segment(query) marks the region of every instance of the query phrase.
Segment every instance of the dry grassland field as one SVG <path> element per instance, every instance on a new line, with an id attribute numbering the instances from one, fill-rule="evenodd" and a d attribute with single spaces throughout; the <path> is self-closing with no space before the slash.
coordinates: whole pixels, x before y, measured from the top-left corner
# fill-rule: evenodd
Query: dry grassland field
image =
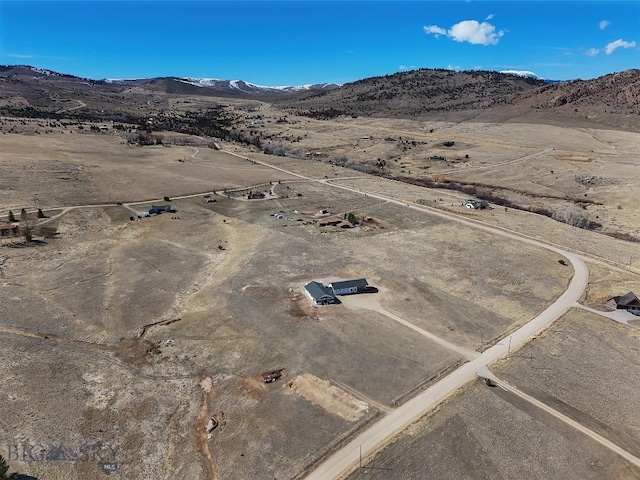
<path id="1" fill-rule="evenodd" d="M 597 432 L 636 455 L 640 455 L 640 401 L 637 394 L 637 386 L 640 382 L 640 358 L 637 347 L 640 334 L 638 330 L 613 322 L 606 318 L 578 309 L 572 309 L 545 333 L 514 354 L 511 359 L 499 362 L 493 369 L 497 376 Z"/>
<path id="2" fill-rule="evenodd" d="M 36 205 L 42 209 L 57 206 L 136 201 L 240 187 L 289 178 L 283 173 L 241 160 L 236 157 L 204 147 L 160 146 L 141 147 L 129 145 L 121 137 L 109 134 L 97 135 L 76 133 L 64 135 L 45 135 L 29 136 L 10 134 L 0 136 L 0 202 L 6 208 Z"/>
<path id="3" fill-rule="evenodd" d="M 599 444 L 549 415 L 497 388 L 488 387 L 478 380 L 427 417 L 414 424 L 373 459 L 363 462 L 362 466 L 349 476 L 349 480 L 374 479 L 441 480 L 478 479 L 485 480 L 526 478 L 537 479 L 561 478 L 574 480 L 595 479 L 611 479 L 630 480 L 639 478 L 640 469 L 629 464 Z"/>
<path id="4" fill-rule="evenodd" d="M 533 405 L 498 387 L 491 388 L 478 380 L 427 417 L 416 423 L 374 458 L 367 461 L 350 478 L 399 478 L 414 479 L 505 478 L 636 479 L 640 477 L 640 469 L 624 461 L 595 441 Z M 640 424 L 638 420 L 640 405 L 637 396 L 639 358 L 637 353 L 638 331 L 579 309 L 573 309 L 550 328 L 521 349 L 492 367 L 492 371 L 500 378 L 635 454 L 639 453 Z"/>
<path id="5" fill-rule="evenodd" d="M 362 172 L 358 165 L 386 160 L 386 172 L 395 176 L 423 176 L 440 173 L 448 178 L 506 187 L 512 199 L 557 209 L 569 196 L 592 199 L 586 210 L 609 231 L 640 235 L 637 156 L 640 138 L 636 133 L 531 125 L 350 118 L 322 121 L 288 115 L 286 124 L 275 121 L 284 114 L 271 105 L 254 102 L 274 143 L 298 149 L 296 157 L 268 155 L 252 147 L 220 142 L 221 150 L 198 146 L 130 146 L 118 133 L 58 132 L 0 134 L 0 215 L 28 208 L 36 233 L 43 225 L 57 232 L 30 245 L 3 240 L 0 246 L 0 375 L 11 388 L 0 399 L 0 450 L 15 471 L 41 479 L 102 478 L 106 464 L 117 463 L 109 478 L 298 479 L 306 476 L 350 440 L 512 334 L 561 298 L 576 279 L 567 251 L 587 261 L 591 281 L 579 301 L 592 308 L 612 311 L 610 297 L 640 290 L 638 244 L 579 229 L 533 213 L 495 206 L 479 211 L 463 208 L 464 192 L 420 187 Z M 445 401 L 369 457 L 347 478 L 412 479 L 511 478 L 640 479 L 640 469 L 582 433 L 504 390 L 472 380 Z M 491 368 L 497 375 L 640 457 L 637 329 L 575 307 L 546 330 Z M 302 288 L 309 280 L 328 282 L 365 277 L 376 292 L 344 297 L 339 305 L 314 307 Z M 171 204 L 172 212 L 137 219 L 137 213 L 159 204 Z M 276 382 L 266 384 L 261 373 L 280 371 Z M 248 102 L 233 100 L 224 108 L 244 110 Z M 523 242 L 524 236 L 567 252 Z M 176 111 L 188 104 L 165 99 Z M 35 219 L 37 207 L 50 218 Z M 213 417 L 216 429 L 204 430 Z"/>
<path id="6" fill-rule="evenodd" d="M 344 157 L 353 162 L 363 162 L 373 167 L 381 159 L 385 161 L 383 173 L 414 177 L 438 175 L 461 182 L 476 182 L 490 187 L 500 186 L 502 195 L 527 206 L 533 205 L 553 210 L 562 204 L 565 197 L 596 202 L 586 207 L 593 220 L 601 223 L 609 230 L 640 235 L 640 205 L 634 191 L 640 180 L 637 169 L 637 152 L 640 148 L 640 133 L 588 128 L 561 127 L 549 125 L 457 122 L 443 122 L 390 119 L 339 118 L 335 120 L 320 121 L 309 119 L 292 120 L 290 124 L 265 123 L 260 133 L 274 136 L 274 142 L 300 154 L 319 152 L 327 160 Z M 277 119 L 277 113 L 265 110 L 265 118 Z M 442 144 L 446 141 L 454 141 L 454 146 L 447 148 Z"/>

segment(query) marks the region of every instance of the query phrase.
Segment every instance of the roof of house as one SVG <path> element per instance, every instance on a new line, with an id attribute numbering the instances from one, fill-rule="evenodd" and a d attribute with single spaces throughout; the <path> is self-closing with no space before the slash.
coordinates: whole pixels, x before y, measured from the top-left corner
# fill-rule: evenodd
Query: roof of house
<path id="1" fill-rule="evenodd" d="M 319 282 L 313 281 L 307 283 L 304 287 L 314 299 L 319 300 L 326 297 L 335 298 L 333 291 L 328 287 Z"/>
<path id="2" fill-rule="evenodd" d="M 171 206 L 169 205 L 153 205 L 148 209 L 149 213 L 160 212 L 171 211 Z"/>
<path id="3" fill-rule="evenodd" d="M 640 301 L 636 295 L 632 292 L 628 292 L 628 293 L 622 296 L 618 296 L 612 297 L 616 304 L 620 306 L 640 305 Z"/>
<path id="4" fill-rule="evenodd" d="M 362 288 L 367 287 L 368 283 L 366 279 L 357 279 L 353 280 L 334 282 L 329 285 L 334 289 L 344 289 L 354 287 L 358 288 Z"/>

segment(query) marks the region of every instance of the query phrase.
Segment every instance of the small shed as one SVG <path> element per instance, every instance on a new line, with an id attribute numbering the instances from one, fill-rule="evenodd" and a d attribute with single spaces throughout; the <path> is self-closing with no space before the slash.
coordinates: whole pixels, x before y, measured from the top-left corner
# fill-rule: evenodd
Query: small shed
<path id="1" fill-rule="evenodd" d="M 344 281 L 334 282 L 329 285 L 333 291 L 334 295 L 347 295 L 351 294 L 362 293 L 366 291 L 368 284 L 367 279 L 356 279 L 354 280 L 350 280 Z"/>
<path id="2" fill-rule="evenodd" d="M 12 237 L 20 235 L 19 226 L 19 222 L 0 222 L 0 237 Z"/>
<path id="3" fill-rule="evenodd" d="M 627 294 L 620 296 L 615 296 L 609 299 L 614 301 L 616 305 L 616 309 L 623 309 L 629 311 L 634 314 L 640 316 L 640 301 L 636 295 L 632 292 L 628 292 Z"/>
<path id="4" fill-rule="evenodd" d="M 310 299 L 314 305 L 326 305 L 338 303 L 337 299 L 332 289 L 320 282 L 315 281 L 311 281 L 304 286 L 305 293 Z"/>

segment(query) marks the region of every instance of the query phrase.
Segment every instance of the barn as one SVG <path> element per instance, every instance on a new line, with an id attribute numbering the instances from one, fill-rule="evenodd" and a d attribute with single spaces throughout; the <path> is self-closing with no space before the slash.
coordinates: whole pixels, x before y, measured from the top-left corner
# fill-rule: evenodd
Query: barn
<path id="1" fill-rule="evenodd" d="M 362 293 L 366 291 L 368 286 L 368 283 L 366 279 L 356 279 L 354 280 L 350 280 L 344 281 L 334 282 L 329 285 L 335 295 L 347 295 L 351 294 Z"/>

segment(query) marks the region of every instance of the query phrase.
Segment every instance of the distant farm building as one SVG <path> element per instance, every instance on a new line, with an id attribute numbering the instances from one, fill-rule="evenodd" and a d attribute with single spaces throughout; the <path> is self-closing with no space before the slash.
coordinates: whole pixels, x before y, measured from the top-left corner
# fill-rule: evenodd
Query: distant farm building
<path id="1" fill-rule="evenodd" d="M 158 215 L 164 213 L 171 212 L 171 206 L 169 205 L 152 205 L 149 210 L 149 214 L 152 215 Z"/>
<path id="2" fill-rule="evenodd" d="M 463 202 L 463 206 L 464 206 L 469 209 L 487 209 L 489 206 L 488 202 L 487 202 L 483 200 L 475 200 L 471 199 Z"/>
<path id="3" fill-rule="evenodd" d="M 622 296 L 615 296 L 609 299 L 614 301 L 617 309 L 623 309 L 629 311 L 635 315 L 640 316 L 640 301 L 636 295 L 632 292 L 628 292 L 628 293 Z"/>
<path id="4" fill-rule="evenodd" d="M 338 301 L 332 289 L 320 282 L 315 281 L 311 281 L 304 286 L 305 293 L 310 299 L 314 305 L 326 305 L 338 303 Z"/>
<path id="5" fill-rule="evenodd" d="M 329 285 L 335 295 L 347 295 L 366 292 L 368 288 L 368 283 L 366 279 L 357 279 L 355 280 L 350 280 L 344 281 L 334 282 Z"/>
<path id="6" fill-rule="evenodd" d="M 259 191 L 253 192 L 252 190 L 248 195 L 248 199 L 264 199 L 265 197 L 265 193 Z"/>
<path id="7" fill-rule="evenodd" d="M 5 238 L 18 236 L 20 235 L 19 226 L 19 222 L 0 222 L 0 237 Z"/>

